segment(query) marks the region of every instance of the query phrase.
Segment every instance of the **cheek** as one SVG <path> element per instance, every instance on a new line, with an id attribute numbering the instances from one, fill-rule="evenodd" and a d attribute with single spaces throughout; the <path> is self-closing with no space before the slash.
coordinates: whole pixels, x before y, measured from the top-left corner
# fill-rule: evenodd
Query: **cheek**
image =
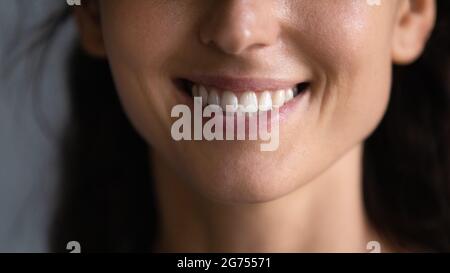
<path id="1" fill-rule="evenodd" d="M 302 50 L 308 53 L 309 61 L 314 70 L 318 91 L 313 95 L 313 100 L 320 109 L 318 115 L 318 126 L 322 126 L 327 136 L 333 136 L 333 141 L 338 138 L 354 142 L 360 142 L 372 132 L 378 124 L 384 113 L 389 99 L 391 76 L 391 39 L 392 33 L 391 6 L 370 7 L 363 1 L 316 1 L 321 3 L 309 7 L 308 13 L 315 16 L 308 16 L 306 22 L 302 28 L 298 39 L 304 39 L 302 44 L 300 40 L 296 42 L 302 45 Z"/>
<path id="2" fill-rule="evenodd" d="M 103 36 L 109 61 L 121 101 L 134 127 L 154 146 L 161 147 L 160 139 L 169 139 L 170 112 L 177 99 L 173 96 L 165 95 L 161 92 L 171 92 L 167 77 L 166 68 L 170 55 L 179 44 L 175 37 L 180 37 L 177 33 L 187 31 L 176 26 L 180 24 L 180 17 L 169 4 L 159 4 L 160 1 L 135 0 L 131 2 L 119 0 L 102 1 L 101 8 Z"/>
<path id="3" fill-rule="evenodd" d="M 132 2 L 116 0 L 103 1 L 101 7 L 103 33 L 106 49 L 108 53 L 108 58 L 114 60 L 120 60 L 121 64 L 137 71 L 143 68 L 160 68 L 149 71 L 160 71 L 164 66 L 164 61 L 172 50 L 177 47 L 177 41 L 173 37 L 178 37 L 176 33 L 184 30 L 177 28 L 177 25 L 181 25 L 179 17 L 175 12 L 171 10 L 170 5 L 155 4 L 154 1 L 134 0 Z"/>

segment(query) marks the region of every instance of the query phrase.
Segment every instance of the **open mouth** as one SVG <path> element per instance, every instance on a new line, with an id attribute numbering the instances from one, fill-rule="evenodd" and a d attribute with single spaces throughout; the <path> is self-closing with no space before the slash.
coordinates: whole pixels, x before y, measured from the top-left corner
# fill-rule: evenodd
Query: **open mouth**
<path id="1" fill-rule="evenodd" d="M 245 112 L 249 113 L 270 111 L 276 108 L 280 108 L 292 101 L 298 96 L 306 92 L 310 86 L 310 82 L 302 82 L 290 87 L 279 88 L 275 86 L 266 88 L 261 88 L 257 90 L 252 90 L 252 88 L 231 88 L 227 89 L 218 87 L 207 83 L 201 83 L 196 81 L 180 78 L 175 81 L 176 85 L 188 95 L 193 98 L 201 98 L 202 106 L 215 105 L 220 106 L 225 112 Z"/>

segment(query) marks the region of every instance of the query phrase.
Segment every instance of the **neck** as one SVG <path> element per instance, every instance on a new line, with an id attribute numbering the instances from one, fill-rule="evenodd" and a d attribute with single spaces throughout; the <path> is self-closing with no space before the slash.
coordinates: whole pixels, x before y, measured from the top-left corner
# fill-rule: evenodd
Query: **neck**
<path id="1" fill-rule="evenodd" d="M 358 146 L 344 156 L 319 177 L 286 196 L 269 202 L 254 204 L 224 204 L 205 199 L 193 190 L 181 179 L 175 176 L 166 163 L 154 160 L 152 168 L 155 181 L 155 187 L 160 217 L 160 232 L 156 250 L 163 252 L 367 252 L 366 246 L 369 241 L 378 240 L 366 221 L 362 198 L 361 179 L 362 146 Z"/>

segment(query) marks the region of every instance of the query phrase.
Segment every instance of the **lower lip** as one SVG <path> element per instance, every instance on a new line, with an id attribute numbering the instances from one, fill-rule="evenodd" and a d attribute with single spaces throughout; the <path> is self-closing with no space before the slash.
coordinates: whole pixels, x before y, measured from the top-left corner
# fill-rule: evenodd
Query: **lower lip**
<path id="1" fill-rule="evenodd" d="M 291 113 L 295 111 L 306 98 L 309 97 L 310 87 L 300 92 L 298 95 L 278 109 L 279 115 L 279 122 L 280 124 L 286 120 L 287 120 Z M 192 96 L 182 89 L 175 84 L 175 88 L 179 91 L 177 93 L 181 95 L 180 98 L 182 104 L 186 105 L 190 108 L 192 113 L 194 113 L 194 101 Z M 272 117 L 268 121 L 268 127 L 273 121 L 274 115 L 268 114 Z M 212 119 L 207 117 L 203 119 L 203 124 L 210 119 Z M 250 118 L 246 115 L 245 119 L 247 123 L 248 119 Z M 202 108 L 202 114 L 205 107 Z M 272 111 L 267 111 L 270 113 Z M 236 114 L 235 119 L 236 121 Z"/>

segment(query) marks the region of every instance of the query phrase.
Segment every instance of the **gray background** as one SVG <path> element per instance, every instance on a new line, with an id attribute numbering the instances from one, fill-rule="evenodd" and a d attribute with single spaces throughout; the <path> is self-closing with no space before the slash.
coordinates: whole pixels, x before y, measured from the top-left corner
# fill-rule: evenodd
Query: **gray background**
<path id="1" fill-rule="evenodd" d="M 33 65 L 39 53 L 39 49 L 28 51 L 25 55 L 15 54 L 21 51 L 37 32 L 36 25 L 57 9 L 66 8 L 65 0 L 0 0 L 0 160 L 0 252 L 45 252 L 49 250 L 47 242 L 48 230 L 55 204 L 55 194 L 58 189 L 58 138 L 62 129 L 67 123 L 67 112 L 68 108 L 66 78 L 66 70 L 67 54 L 70 44 L 74 42 L 75 31 L 73 20 L 66 23 L 59 31 L 49 49 L 45 64 L 39 68 Z M 33 81 L 33 75 L 42 75 L 39 86 Z"/>

